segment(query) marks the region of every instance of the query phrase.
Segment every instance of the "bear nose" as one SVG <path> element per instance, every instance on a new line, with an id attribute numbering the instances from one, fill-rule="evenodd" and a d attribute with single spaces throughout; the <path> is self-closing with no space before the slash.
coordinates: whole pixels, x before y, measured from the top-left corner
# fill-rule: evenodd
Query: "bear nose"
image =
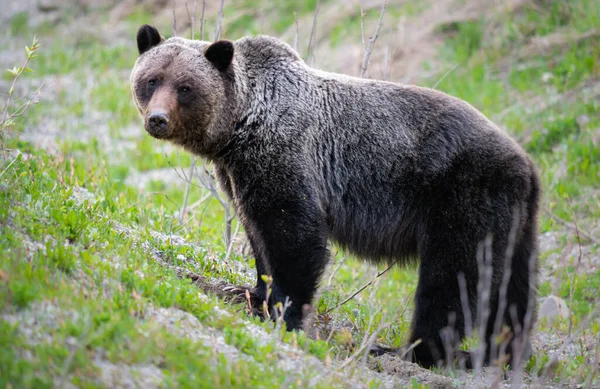
<path id="1" fill-rule="evenodd" d="M 168 122 L 168 117 L 165 113 L 161 112 L 152 112 L 148 119 L 148 127 L 150 133 L 154 135 L 162 135 L 166 134 Z"/>

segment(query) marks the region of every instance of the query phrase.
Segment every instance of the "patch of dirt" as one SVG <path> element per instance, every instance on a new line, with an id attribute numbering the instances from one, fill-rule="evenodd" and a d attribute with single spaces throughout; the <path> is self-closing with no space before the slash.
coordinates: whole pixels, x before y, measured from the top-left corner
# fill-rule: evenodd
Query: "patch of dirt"
<path id="1" fill-rule="evenodd" d="M 379 357 L 369 359 L 369 365 L 372 369 L 380 372 L 384 372 L 397 377 L 403 377 L 404 380 L 403 385 L 411 386 L 414 378 L 418 384 L 428 385 L 433 389 L 437 389 L 456 388 L 457 386 L 451 379 L 434 373 L 429 370 L 421 368 L 417 364 L 401 360 L 400 358 L 389 354 L 385 354 Z"/>
<path id="2" fill-rule="evenodd" d="M 156 169 L 138 172 L 132 172 L 126 177 L 125 183 L 130 186 L 136 187 L 143 190 L 147 187 L 150 182 L 155 181 L 161 181 L 168 186 L 173 185 L 177 185 L 181 186 L 185 185 L 185 181 L 181 175 L 174 168 L 170 167 L 168 168 Z"/>
<path id="3" fill-rule="evenodd" d="M 600 254 L 599 250 L 593 248 L 594 244 L 582 242 L 581 246 L 575 243 L 571 243 L 564 245 L 559 239 L 566 236 L 569 241 L 576 241 L 575 234 L 570 230 L 547 231 L 540 236 L 540 253 L 552 251 L 543 261 L 544 265 L 541 267 L 539 280 L 540 284 L 550 280 L 554 293 L 557 293 L 558 288 L 562 280 L 556 274 L 567 266 L 575 266 L 579 274 L 595 274 L 600 271 Z"/>
<path id="4" fill-rule="evenodd" d="M 376 78 L 382 78 L 409 83 L 425 77 L 423 65 L 428 64 L 431 69 L 428 73 L 435 74 L 442 70 L 438 64 L 439 50 L 445 38 L 443 34 L 438 32 L 439 27 L 454 23 L 474 20 L 501 12 L 513 12 L 524 4 L 528 0 L 487 0 L 473 1 L 451 0 L 430 1 L 430 6 L 419 5 L 425 10 L 417 15 L 398 19 L 384 13 L 383 24 L 371 55 L 367 75 Z M 334 27 L 360 12 L 360 0 L 350 0 L 334 6 L 323 5 L 319 11 L 315 39 L 316 44 L 315 57 L 315 66 L 328 70 L 355 76 L 359 76 L 363 55 L 363 49 L 360 40 L 346 41 L 336 47 L 331 46 L 329 37 Z M 306 46 L 310 39 L 310 34 L 313 22 L 313 15 L 307 15 L 299 20 L 299 41 Z M 367 42 L 376 29 L 377 21 L 365 22 L 365 38 Z M 382 2 L 378 0 L 364 1 L 364 10 L 380 9 Z M 290 27 L 281 37 L 289 42 L 294 41 L 296 33 L 295 27 Z M 387 7 L 402 6 L 405 1 L 389 1 Z M 356 24 L 357 36 L 360 37 L 360 25 Z"/>
<path id="5" fill-rule="evenodd" d="M 100 371 L 100 376 L 99 381 L 108 388 L 131 389 L 145 388 L 146 389 L 157 389 L 163 387 L 164 375 L 157 366 L 150 364 L 140 365 L 142 364 L 130 365 L 114 364 L 104 359 L 98 359 L 93 363 Z"/>

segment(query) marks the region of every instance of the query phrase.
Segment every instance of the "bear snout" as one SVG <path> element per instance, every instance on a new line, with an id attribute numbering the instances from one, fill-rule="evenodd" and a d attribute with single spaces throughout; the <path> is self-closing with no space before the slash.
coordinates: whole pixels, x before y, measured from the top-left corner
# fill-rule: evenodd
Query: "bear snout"
<path id="1" fill-rule="evenodd" d="M 151 135 L 158 138 L 163 138 L 169 135 L 168 132 L 168 115 L 163 112 L 152 112 L 148 118 L 146 128 L 147 132 Z"/>

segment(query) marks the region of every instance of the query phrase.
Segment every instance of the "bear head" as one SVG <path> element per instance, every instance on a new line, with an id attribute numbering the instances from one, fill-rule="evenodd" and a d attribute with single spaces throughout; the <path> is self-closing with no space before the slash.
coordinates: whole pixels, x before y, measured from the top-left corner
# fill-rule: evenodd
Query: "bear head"
<path id="1" fill-rule="evenodd" d="M 211 129 L 217 127 L 222 113 L 226 108 L 227 85 L 225 81 L 232 66 L 234 47 L 232 42 L 223 40 L 214 43 L 176 38 L 164 39 L 154 27 L 144 24 L 137 32 L 137 43 L 139 54 L 131 74 L 131 87 L 135 103 L 144 121 L 145 129 L 151 136 L 181 145 L 193 152 L 204 155 L 203 150 L 214 148 L 210 143 L 214 141 Z"/>

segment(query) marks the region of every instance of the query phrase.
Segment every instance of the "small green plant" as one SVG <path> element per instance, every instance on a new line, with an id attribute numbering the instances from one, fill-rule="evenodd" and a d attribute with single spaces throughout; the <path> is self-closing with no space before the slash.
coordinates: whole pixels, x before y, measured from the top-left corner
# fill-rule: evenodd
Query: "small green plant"
<path id="1" fill-rule="evenodd" d="M 37 90 L 31 98 L 21 105 L 15 108 L 11 107 L 12 100 L 14 95 L 16 83 L 24 72 L 34 72 L 29 66 L 29 62 L 37 56 L 35 53 L 39 46 L 38 40 L 35 36 L 31 46 L 25 46 L 26 59 L 24 63 L 21 67 L 15 67 L 7 70 L 12 77 L 12 82 L 8 92 L 8 96 L 2 111 L 2 117 L 0 120 L 0 141 L 4 140 L 4 135 L 9 128 L 14 125 L 14 120 L 18 117 L 23 115 L 30 107 L 38 102 L 41 89 L 41 87 Z"/>
<path id="2" fill-rule="evenodd" d="M 0 120 L 0 133 L 4 133 L 5 130 L 14 124 L 14 119 L 24 114 L 32 105 L 37 104 L 39 97 L 39 89 L 30 100 L 15 109 L 12 109 L 11 104 L 15 91 L 15 87 L 19 78 L 25 72 L 33 72 L 29 66 L 29 62 L 37 56 L 34 52 L 40 47 L 37 38 L 34 37 L 31 46 L 25 46 L 25 51 L 26 57 L 25 62 L 22 67 L 15 67 L 6 70 L 12 75 L 12 83 L 8 92 L 8 96 L 2 112 L 2 120 Z"/>

